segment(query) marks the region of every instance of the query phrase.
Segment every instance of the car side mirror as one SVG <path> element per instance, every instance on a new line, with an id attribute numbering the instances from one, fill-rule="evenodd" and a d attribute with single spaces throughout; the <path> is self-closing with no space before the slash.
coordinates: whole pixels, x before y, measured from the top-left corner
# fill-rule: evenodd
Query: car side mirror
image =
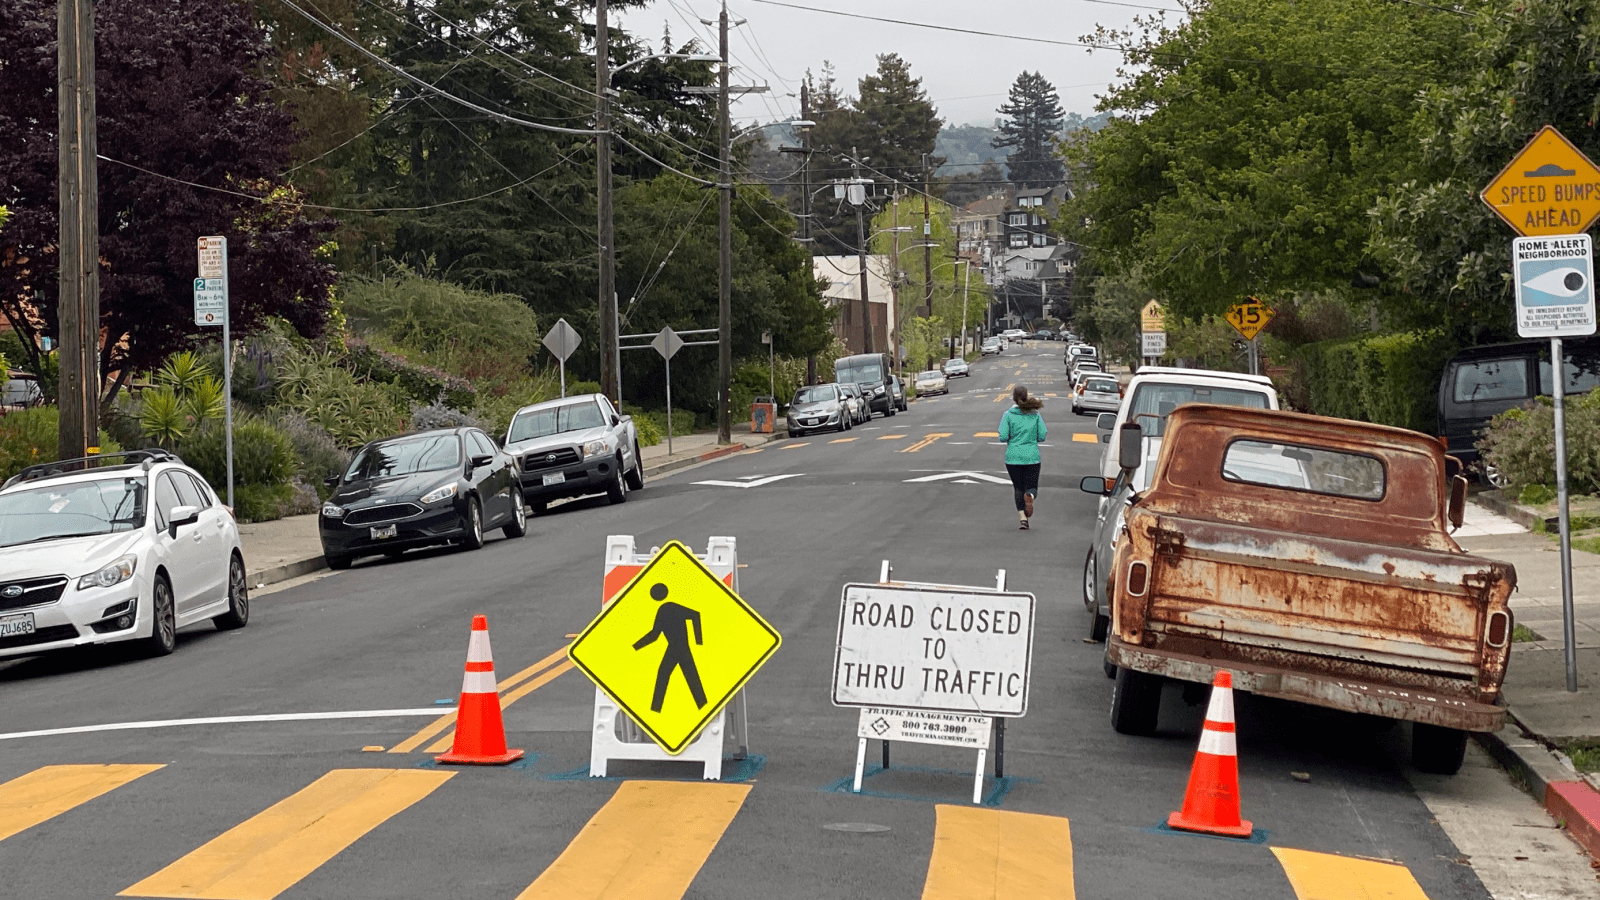
<path id="1" fill-rule="evenodd" d="M 1467 479 L 1461 475 L 1455 475 L 1450 480 L 1450 493 L 1447 509 L 1447 519 L 1452 529 L 1457 529 L 1462 527 L 1467 499 L 1468 483 Z"/>
<path id="2" fill-rule="evenodd" d="M 334 488 L 338 486 L 341 480 L 341 476 L 335 475 L 323 479 L 323 484 L 330 488 Z"/>
<path id="3" fill-rule="evenodd" d="M 494 460 L 494 456 L 487 454 L 479 454 L 471 457 L 471 463 L 474 468 L 490 465 Z"/>
<path id="4" fill-rule="evenodd" d="M 1142 428 L 1138 423 L 1130 422 L 1122 425 L 1119 434 L 1118 459 L 1120 468 L 1126 470 L 1138 468 L 1142 460 Z"/>
<path id="5" fill-rule="evenodd" d="M 610 420 L 611 422 L 611 426 L 615 427 L 619 425 L 621 421 L 620 417 L 617 414 L 613 413 Z"/>
<path id="6" fill-rule="evenodd" d="M 1084 492 L 1101 496 L 1110 495 L 1114 479 L 1106 478 L 1099 476 L 1089 476 L 1083 478 L 1080 483 L 1080 489 Z"/>
<path id="7" fill-rule="evenodd" d="M 1116 414 L 1112 413 L 1100 413 L 1096 419 L 1096 426 L 1098 430 L 1109 431 L 1115 427 L 1116 418 Z"/>
<path id="8" fill-rule="evenodd" d="M 199 517 L 200 507 L 188 505 L 181 505 L 169 509 L 169 533 L 172 538 L 176 538 L 179 527 L 196 523 Z"/>

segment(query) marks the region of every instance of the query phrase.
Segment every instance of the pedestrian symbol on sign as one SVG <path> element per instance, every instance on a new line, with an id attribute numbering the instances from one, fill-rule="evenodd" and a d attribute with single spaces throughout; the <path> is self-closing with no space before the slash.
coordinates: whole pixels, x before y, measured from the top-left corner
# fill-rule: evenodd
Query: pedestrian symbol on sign
<path id="1" fill-rule="evenodd" d="M 694 610 L 666 600 L 670 591 L 664 583 L 656 583 L 650 590 L 651 597 L 662 604 L 657 610 L 651 631 L 632 645 L 637 650 L 642 650 L 660 638 L 665 638 L 666 646 L 657 675 L 651 706 L 653 712 L 661 712 L 673 671 L 680 670 L 697 708 L 703 708 L 707 701 L 695 663 L 688 636 L 688 626 L 692 622 L 695 645 L 704 645 L 700 614 Z"/>

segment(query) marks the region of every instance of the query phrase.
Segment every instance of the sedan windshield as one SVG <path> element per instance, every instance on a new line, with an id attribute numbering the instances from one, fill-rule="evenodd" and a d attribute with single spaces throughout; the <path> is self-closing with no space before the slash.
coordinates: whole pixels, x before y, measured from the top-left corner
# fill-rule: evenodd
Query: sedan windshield
<path id="1" fill-rule="evenodd" d="M 605 426 L 605 418 L 596 402 L 592 400 L 585 400 L 580 402 L 535 410 L 517 415 L 510 426 L 508 442 L 513 443 L 560 433 L 601 427 Z"/>
<path id="2" fill-rule="evenodd" d="M 795 396 L 793 403 L 796 405 L 810 403 L 826 402 L 835 400 L 837 396 L 831 386 L 812 386 L 802 388 Z"/>
<path id="3" fill-rule="evenodd" d="M 146 486 L 144 478 L 95 480 L 14 492 L 0 497 L 0 547 L 62 538 L 97 535 L 136 529 L 144 525 Z"/>
<path id="4" fill-rule="evenodd" d="M 917 375 L 917 379 L 920 383 L 924 381 L 929 382 L 937 380 L 943 376 L 939 373 L 933 372 L 924 372 Z"/>
<path id="5" fill-rule="evenodd" d="M 430 435 L 368 446 L 359 453 L 347 471 L 345 481 L 350 482 L 374 478 L 406 475 L 450 469 L 461 465 L 460 439 L 454 433 Z"/>

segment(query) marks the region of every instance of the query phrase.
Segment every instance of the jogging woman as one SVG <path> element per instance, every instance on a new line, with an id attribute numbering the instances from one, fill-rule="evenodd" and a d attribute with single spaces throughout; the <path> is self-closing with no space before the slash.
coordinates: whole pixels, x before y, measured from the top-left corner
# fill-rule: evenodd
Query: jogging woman
<path id="1" fill-rule="evenodd" d="M 1014 489 L 1014 498 L 1019 517 L 1019 529 L 1028 530 L 1037 493 L 1041 462 L 1038 444 L 1047 437 L 1047 429 L 1039 412 L 1043 404 L 1042 399 L 1030 395 L 1026 387 L 1018 383 L 1012 392 L 1014 406 L 1003 415 L 999 425 L 998 436 L 1007 446 L 1005 457 L 1006 466 Z"/>

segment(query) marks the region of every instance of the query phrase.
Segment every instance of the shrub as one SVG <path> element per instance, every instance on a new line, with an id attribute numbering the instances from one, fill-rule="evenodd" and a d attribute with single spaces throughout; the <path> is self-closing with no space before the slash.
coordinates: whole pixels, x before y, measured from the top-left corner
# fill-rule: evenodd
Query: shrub
<path id="1" fill-rule="evenodd" d="M 1537 402 L 1503 413 L 1492 420 L 1478 446 L 1486 463 L 1495 467 L 1508 481 L 1508 493 L 1518 497 L 1531 485 L 1555 485 L 1554 428 L 1554 407 L 1549 401 L 1542 398 Z M 1600 492 L 1600 391 L 1590 393 L 1565 405 L 1566 447 L 1569 491 L 1579 494 Z"/>
<path id="2" fill-rule="evenodd" d="M 660 444 L 664 439 L 662 431 L 651 419 L 639 414 L 632 415 L 640 447 L 654 446 Z"/>
<path id="3" fill-rule="evenodd" d="M 541 331 L 533 311 L 516 296 L 472 290 L 404 268 L 392 267 L 381 279 L 347 278 L 341 286 L 342 309 L 354 328 L 375 331 L 409 351 L 418 351 L 430 355 L 429 362 L 437 362 L 433 354 L 470 347 L 526 366 L 530 357 L 539 350 Z"/>
<path id="4" fill-rule="evenodd" d="M 342 473 L 348 465 L 350 456 L 329 433 L 299 413 L 287 410 L 276 410 L 266 418 L 289 438 L 300 464 L 300 477 L 320 493 L 325 490 L 322 483 L 325 479 Z"/>
<path id="5" fill-rule="evenodd" d="M 295 496 L 295 486 L 288 483 L 273 484 L 258 484 L 236 485 L 234 492 L 234 514 L 239 521 L 245 523 L 275 520 L 284 516 L 286 508 L 293 504 Z"/>
<path id="6" fill-rule="evenodd" d="M 471 414 L 437 403 L 413 407 L 411 423 L 414 430 L 426 430 L 440 428 L 450 428 L 466 426 L 483 427 L 482 423 Z"/>
<path id="7" fill-rule="evenodd" d="M 651 410 L 632 413 L 635 423 L 649 422 L 649 428 L 653 429 L 658 438 L 657 443 L 664 441 L 667 433 L 667 417 L 664 411 Z M 684 409 L 674 409 L 672 414 L 673 436 L 682 436 L 695 433 L 696 425 L 696 417 L 693 411 Z M 643 435 L 645 426 L 640 424 L 641 446 L 644 446 Z"/>
<path id="8" fill-rule="evenodd" d="M 1415 429 L 1430 434 L 1437 433 L 1436 404 L 1438 381 L 1446 361 L 1456 348 L 1436 332 L 1419 331 L 1325 341 L 1301 346 L 1293 356 L 1298 384 L 1287 386 L 1284 392 L 1304 403 L 1310 413 Z"/>
<path id="9" fill-rule="evenodd" d="M 8 478 L 30 465 L 58 460 L 59 410 L 55 407 L 36 407 L 10 412 L 0 416 L 0 478 Z M 103 430 L 98 434 L 100 453 L 105 454 L 120 452 L 123 448 Z"/>
<path id="10" fill-rule="evenodd" d="M 441 402 L 458 409 L 471 409 L 476 398 L 476 390 L 470 382 L 438 369 L 409 362 L 403 357 L 377 349 L 366 342 L 353 337 L 346 339 L 346 363 L 356 375 L 381 383 L 395 385 L 413 401 L 424 404 Z"/>
<path id="11" fill-rule="evenodd" d="M 340 446 L 351 447 L 407 430 L 409 423 L 409 403 L 399 389 L 393 385 L 361 381 L 327 356 L 296 353 L 285 359 L 279 369 L 277 381 L 278 398 L 284 406 L 299 413 L 333 437 Z"/>
<path id="12" fill-rule="evenodd" d="M 266 422 L 251 418 L 234 421 L 234 483 L 236 488 L 241 485 L 274 485 L 287 483 L 296 471 L 298 462 L 291 442 L 284 433 Z M 199 471 L 219 493 L 225 494 L 227 482 L 225 428 L 221 422 L 210 422 L 203 426 L 179 447 L 179 455 L 192 467 Z"/>

